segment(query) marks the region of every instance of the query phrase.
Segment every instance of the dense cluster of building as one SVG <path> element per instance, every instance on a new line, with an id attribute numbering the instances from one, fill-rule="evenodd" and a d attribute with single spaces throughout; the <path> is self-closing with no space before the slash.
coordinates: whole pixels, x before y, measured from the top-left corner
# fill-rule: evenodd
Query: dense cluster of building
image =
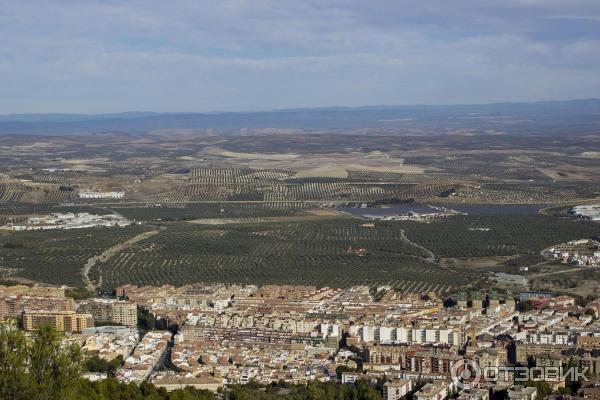
<path id="1" fill-rule="evenodd" d="M 491 375 L 466 388 L 461 372 L 466 359 L 482 368 L 508 371 L 515 366 L 543 367 L 574 366 L 600 376 L 600 300 L 582 306 L 571 296 L 555 296 L 546 292 L 522 292 L 520 298 L 521 306 L 509 291 L 464 291 L 445 301 L 433 293 L 401 293 L 387 287 L 374 288 L 362 287 L 339 289 L 308 286 L 255 286 L 194 284 L 182 287 L 138 287 L 129 284 L 118 288 L 117 295 L 123 300 L 89 299 L 78 302 L 65 298 L 59 289 L 31 289 L 26 295 L 8 287 L 1 290 L 3 315 L 21 315 L 25 329 L 34 328 L 27 318 L 61 316 L 63 322 L 51 322 L 59 329 L 71 333 L 68 340 L 80 342 L 85 353 L 109 360 L 122 356 L 123 363 L 116 373 L 117 379 L 127 382 L 151 381 L 158 386 L 173 389 L 189 385 L 214 390 L 224 385 L 274 382 L 305 383 L 312 380 L 351 382 L 361 379 L 373 381 L 385 377 L 384 399 L 399 399 L 410 393 L 417 400 L 442 400 L 452 395 L 464 400 L 489 399 L 492 393 L 505 390 L 512 400 L 534 400 L 538 390 L 515 378 L 514 372 Z M 136 330 L 138 306 L 153 315 L 164 327 L 177 329 L 151 331 L 142 336 Z M 542 377 L 554 389 L 560 389 L 568 383 L 566 377 Z M 101 321 L 112 326 L 88 327 L 88 321 Z M 581 386 L 588 394 L 599 388 L 589 385 Z M 82 322 L 67 322 L 70 316 L 80 316 Z M 103 378 L 93 373 L 91 379 Z"/>
<path id="2" fill-rule="evenodd" d="M 597 319 L 600 302 L 591 302 L 586 309 L 578 306 L 573 297 L 552 297 L 550 293 L 524 292 L 522 301 L 529 300 L 532 310 L 518 312 L 514 295 L 509 292 L 466 292 L 455 295 L 456 305 L 449 307 L 435 294 L 399 293 L 387 288 L 354 287 L 346 290 L 305 286 L 263 286 L 194 285 L 177 288 L 169 286 L 159 288 L 127 286 L 118 288 L 118 294 L 129 298 L 180 328 L 175 336 L 170 360 L 177 371 L 160 372 L 152 376 L 153 382 L 168 388 L 189 385 L 208 387 L 254 381 L 265 384 L 280 381 L 303 383 L 315 379 L 325 381 L 339 379 L 347 383 L 360 378 L 374 380 L 385 375 L 389 381 L 383 390 L 387 399 L 397 399 L 415 390 L 416 382 L 430 382 L 413 394 L 420 399 L 443 399 L 460 388 L 452 370 L 466 358 L 481 365 L 499 368 L 528 364 L 547 365 L 551 359 L 558 364 L 574 363 L 595 373 L 600 371 L 600 324 Z M 490 391 L 507 390 L 513 400 L 535 398 L 537 389 L 522 386 L 509 377 L 498 377 L 458 394 L 461 399 L 486 399 Z M 565 380 L 549 381 L 555 389 L 565 385 Z"/>
<path id="3" fill-rule="evenodd" d="M 154 369 L 161 363 L 164 362 L 167 347 L 172 335 L 169 331 L 152 331 L 145 334 L 135 347 L 132 353 L 125 358 L 124 363 L 117 371 L 116 378 L 122 381 L 140 383 L 149 378 Z"/>
<path id="4" fill-rule="evenodd" d="M 130 225 L 132 222 L 121 216 L 116 214 L 96 215 L 83 212 L 84 213 L 52 213 L 46 216 L 40 217 L 30 217 L 23 222 L 10 222 L 5 225 L 0 227 L 0 229 L 16 231 L 50 230 L 55 229 L 78 229 L 102 226 L 110 227 L 117 226 L 121 227 Z"/>
<path id="5" fill-rule="evenodd" d="M 84 329 L 81 334 L 84 336 L 82 350 L 89 355 L 95 355 L 102 359 L 110 361 L 120 356 L 124 359 L 129 356 L 137 345 L 140 336 L 137 327 L 117 326 L 102 326 Z"/>

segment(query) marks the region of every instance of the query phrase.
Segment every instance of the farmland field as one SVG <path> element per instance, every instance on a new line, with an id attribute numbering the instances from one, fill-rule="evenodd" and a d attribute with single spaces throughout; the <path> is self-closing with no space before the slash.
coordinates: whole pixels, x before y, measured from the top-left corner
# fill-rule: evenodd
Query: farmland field
<path id="1" fill-rule="evenodd" d="M 160 233 L 118 251 L 106 262 L 95 264 L 88 276 L 108 292 L 121 283 L 154 284 L 217 281 L 249 283 L 306 283 L 335 286 L 389 284 L 405 289 L 446 291 L 485 279 L 487 270 L 517 273 L 522 266 L 539 264 L 539 251 L 553 244 L 600 234 L 600 225 L 576 221 L 567 212 L 573 204 L 592 204 L 600 198 L 600 159 L 588 155 L 600 153 L 600 136 L 569 131 L 556 139 L 543 132 L 515 130 L 504 124 L 498 131 L 477 119 L 452 118 L 448 126 L 414 121 L 395 128 L 279 130 L 273 128 L 173 131 L 110 132 L 76 135 L 2 135 L 0 150 L 0 225 L 22 223 L 30 217 L 59 212 L 117 213 L 142 225 L 124 229 L 98 229 L 0 234 L 0 271 L 35 281 L 82 286 L 81 270 L 89 257 L 128 240 L 146 228 Z M 423 222 L 372 222 L 331 211 L 346 207 L 353 214 L 386 214 L 406 205 L 445 205 L 474 214 Z M 97 192 L 123 191 L 125 196 L 85 199 L 78 194 L 89 190 Z M 534 214 L 541 206 L 560 211 L 548 216 Z M 534 210 L 530 215 L 514 215 L 518 207 Z M 487 215 L 502 207 L 508 210 L 501 215 Z"/>
<path id="2" fill-rule="evenodd" d="M 167 221 L 190 220 L 202 218 L 252 218 L 285 216 L 297 211 L 310 207 L 310 205 L 298 202 L 280 202 L 239 204 L 222 202 L 224 203 L 198 203 L 184 204 L 180 207 L 138 207 L 125 206 L 112 207 L 113 210 L 132 220 L 149 222 L 152 221 Z"/>
<path id="3" fill-rule="evenodd" d="M 552 244 L 600 234 L 600 225 L 541 215 L 487 215 L 455 216 L 428 223 L 414 222 L 369 221 L 339 216 L 324 210 L 318 213 L 301 210 L 260 210 L 260 204 L 230 206 L 223 213 L 219 204 L 202 204 L 190 216 L 206 218 L 198 221 L 161 221 L 161 232 L 118 253 L 104 263 L 96 263 L 89 275 L 106 292 L 121 284 L 156 285 L 167 284 L 181 285 L 196 282 L 223 282 L 257 284 L 288 283 L 339 286 L 389 284 L 403 290 L 413 290 L 447 292 L 455 288 L 480 281 L 485 276 L 475 273 L 478 259 L 497 257 L 512 257 L 488 269 L 510 272 L 517 266 L 537 263 L 539 251 Z M 12 275 L 41 282 L 81 286 L 81 270 L 87 259 L 146 230 L 155 228 L 136 225 L 128 228 L 112 228 L 16 233 L 0 235 L 0 267 Z M 451 263 L 438 264 L 439 259 L 454 259 Z M 190 208 L 180 209 L 157 209 L 187 212 Z M 459 260 L 468 258 L 469 262 L 464 265 Z"/>
<path id="4" fill-rule="evenodd" d="M 520 254 L 538 254 L 541 250 L 554 244 L 576 239 L 585 238 L 600 234 L 600 225 L 598 224 L 559 219 L 555 217 L 540 215 L 471 215 L 451 217 L 427 224 L 416 222 L 399 222 L 400 226 L 404 228 L 407 236 L 410 240 L 429 249 L 439 257 L 477 257 L 506 256 Z"/>
<path id="5" fill-rule="evenodd" d="M 5 275 L 16 276 L 36 281 L 59 285 L 64 284 L 76 286 L 82 286 L 82 279 L 81 272 L 86 261 L 91 257 L 148 229 L 142 226 L 132 226 L 123 228 L 102 228 L 24 232 L 0 235 L 0 269 Z"/>
<path id="6" fill-rule="evenodd" d="M 171 223 L 158 235 L 138 244 L 102 265 L 93 272 L 96 279 L 102 272 L 104 289 L 109 290 L 120 284 L 128 282 L 144 285 L 157 285 L 167 283 L 179 285 L 196 281 L 216 281 L 256 283 L 292 282 L 302 284 L 345 286 L 356 284 L 391 284 L 402 288 L 413 287 L 420 281 L 420 289 L 443 291 L 465 284 L 474 278 L 469 269 L 455 268 L 443 268 L 431 260 L 431 251 L 435 257 L 481 257 L 537 254 L 542 249 L 552 243 L 600 234 L 600 226 L 542 216 L 459 216 L 428 224 L 414 222 L 376 222 L 372 228 L 363 221 L 350 219 L 325 220 L 314 223 L 255 223 L 216 225 L 201 225 L 182 223 Z M 358 255 L 355 249 L 366 248 L 366 255 Z M 471 230 L 471 228 L 486 227 L 489 231 Z M 406 240 L 404 233 L 417 246 Z"/>
<path id="7" fill-rule="evenodd" d="M 159 234 L 132 247 L 92 271 L 95 280 L 102 274 L 103 289 L 110 290 L 120 284 L 128 282 L 143 285 L 156 285 L 168 283 L 179 285 L 197 281 L 217 281 L 260 284 L 269 283 L 286 283 L 344 286 L 359 284 L 390 284 L 406 290 L 413 289 L 443 291 L 466 284 L 470 280 L 469 273 L 442 268 L 428 260 L 430 253 L 404 240 L 401 227 L 395 224 L 366 226 L 360 220 L 333 220 L 314 223 L 275 223 L 210 226 L 184 223 L 171 223 Z M 366 255 L 357 254 L 356 249 L 366 248 Z"/>

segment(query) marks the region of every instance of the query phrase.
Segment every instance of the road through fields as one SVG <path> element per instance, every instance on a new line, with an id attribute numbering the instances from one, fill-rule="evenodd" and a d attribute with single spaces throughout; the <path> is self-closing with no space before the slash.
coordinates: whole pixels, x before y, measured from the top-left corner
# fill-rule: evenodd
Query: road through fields
<path id="1" fill-rule="evenodd" d="M 89 258 L 84 266 L 82 273 L 86 289 L 94 292 L 101 283 L 101 275 L 96 285 L 93 284 L 88 275 L 91 269 L 98 261 L 105 262 L 109 260 L 113 256 L 135 244 L 159 233 L 161 229 L 154 229 L 156 230 L 147 231 L 137 235 L 130 239 L 109 248 L 100 254 Z"/>

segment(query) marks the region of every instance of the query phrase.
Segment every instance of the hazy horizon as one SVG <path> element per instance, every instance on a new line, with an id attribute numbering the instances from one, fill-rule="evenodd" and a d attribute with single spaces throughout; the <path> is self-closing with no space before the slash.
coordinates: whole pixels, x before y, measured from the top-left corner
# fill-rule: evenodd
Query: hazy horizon
<path id="1" fill-rule="evenodd" d="M 472 103 L 449 103 L 427 104 L 369 104 L 352 106 L 338 105 L 325 105 L 310 107 L 299 107 L 249 110 L 209 110 L 187 111 L 134 110 L 127 110 L 95 113 L 57 112 L 52 111 L 42 112 L 8 113 L 4 114 L 0 113 L 1 117 L 36 115 L 40 115 L 57 116 L 61 115 L 70 116 L 80 116 L 125 115 L 130 114 L 134 116 L 137 114 L 141 116 L 156 114 L 170 114 L 174 115 L 181 114 L 225 114 L 229 113 L 238 114 L 266 113 L 275 112 L 298 111 L 305 110 L 309 111 L 313 110 L 342 109 L 363 109 L 419 107 L 473 107 L 484 106 L 552 103 L 587 102 L 591 102 L 600 101 L 600 98 L 585 98 L 557 99 L 526 101 L 507 101 Z"/>

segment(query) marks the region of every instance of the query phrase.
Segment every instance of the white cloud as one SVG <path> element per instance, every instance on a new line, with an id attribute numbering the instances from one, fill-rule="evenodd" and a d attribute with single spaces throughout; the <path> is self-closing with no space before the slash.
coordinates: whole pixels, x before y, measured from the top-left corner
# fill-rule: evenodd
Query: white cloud
<path id="1" fill-rule="evenodd" d="M 383 0 L 368 3 L 361 0 L 296 1 L 287 0 L 175 1 L 31 1 L 0 4 L 0 106 L 0 113 L 50 111 L 93 112 L 133 110 L 190 111 L 266 109 L 302 106 L 476 102 L 583 97 L 597 97 L 600 92 L 600 78 L 596 72 L 600 56 L 600 2 L 589 0 L 557 1 L 508 0 L 501 2 L 476 0 L 454 1 Z M 586 26 L 572 22 L 584 17 Z"/>

